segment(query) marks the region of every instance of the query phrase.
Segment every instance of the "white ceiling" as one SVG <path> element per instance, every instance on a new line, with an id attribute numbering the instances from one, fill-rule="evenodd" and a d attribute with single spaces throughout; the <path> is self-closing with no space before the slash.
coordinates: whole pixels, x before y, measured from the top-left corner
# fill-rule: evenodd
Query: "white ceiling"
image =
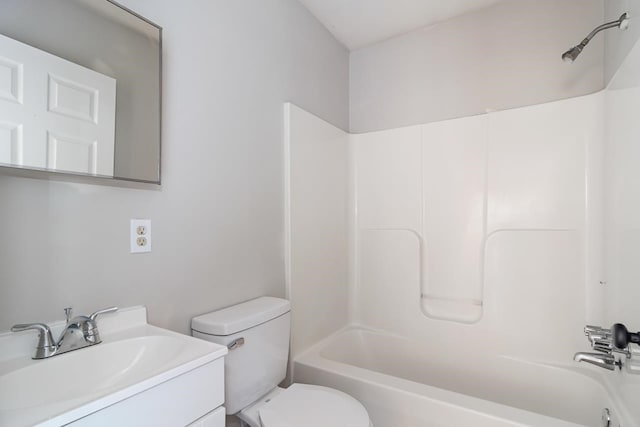
<path id="1" fill-rule="evenodd" d="M 455 17 L 470 11 L 483 8 L 495 3 L 501 0 L 298 0 L 330 30 L 335 37 L 351 50 L 371 44 Z"/>

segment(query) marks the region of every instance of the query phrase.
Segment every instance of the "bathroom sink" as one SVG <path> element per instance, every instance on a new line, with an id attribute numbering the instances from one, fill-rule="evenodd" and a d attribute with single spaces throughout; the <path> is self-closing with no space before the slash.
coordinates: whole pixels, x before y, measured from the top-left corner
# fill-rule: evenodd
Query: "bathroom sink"
<path id="1" fill-rule="evenodd" d="M 144 322 L 132 327 L 127 321 L 127 329 L 109 328 L 105 317 L 104 326 L 100 324 L 103 343 L 42 360 L 31 360 L 30 354 L 8 360 L 0 360 L 0 425 L 61 425 L 80 418 L 155 386 L 221 357 L 228 351 L 225 347 L 193 338 L 149 325 Z M 7 334 L 0 336 L 0 348 L 6 340 L 11 337 Z M 35 337 L 31 341 L 35 346 Z"/>
<path id="2" fill-rule="evenodd" d="M 60 401 L 67 401 L 88 395 L 97 395 L 131 385 L 143 380 L 150 374 L 161 371 L 180 360 L 181 353 L 187 351 L 180 348 L 181 341 L 175 337 L 161 336 L 148 336 L 102 344 L 56 357 L 21 368 L 0 377 L 0 411 L 26 409 Z M 33 387 L 23 387 L 30 383 Z"/>

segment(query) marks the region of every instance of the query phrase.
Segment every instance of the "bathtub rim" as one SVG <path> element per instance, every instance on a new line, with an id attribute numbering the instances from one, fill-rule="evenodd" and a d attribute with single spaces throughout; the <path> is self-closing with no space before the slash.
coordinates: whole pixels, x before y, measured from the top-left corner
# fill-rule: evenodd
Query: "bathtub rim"
<path id="1" fill-rule="evenodd" d="M 347 333 L 360 331 L 398 339 L 412 339 L 396 333 L 381 330 L 353 322 L 336 331 L 303 351 L 292 360 L 292 377 L 295 382 L 297 364 L 301 364 L 317 370 L 328 370 L 335 374 L 371 385 L 379 386 L 435 401 L 447 406 L 492 418 L 511 421 L 526 426 L 531 425 L 532 417 L 544 422 L 550 427 L 584 427 L 582 424 L 511 406 L 501 403 L 445 389 L 334 360 L 322 355 L 322 350 L 338 336 Z M 640 427 L 637 423 L 633 422 L 630 414 L 612 383 L 605 375 L 594 368 L 556 362 L 531 360 L 504 355 L 499 355 L 496 357 L 513 360 L 523 363 L 540 366 L 550 369 L 566 371 L 583 376 L 597 383 L 609 397 L 610 402 L 607 406 L 613 413 L 622 427 Z"/>

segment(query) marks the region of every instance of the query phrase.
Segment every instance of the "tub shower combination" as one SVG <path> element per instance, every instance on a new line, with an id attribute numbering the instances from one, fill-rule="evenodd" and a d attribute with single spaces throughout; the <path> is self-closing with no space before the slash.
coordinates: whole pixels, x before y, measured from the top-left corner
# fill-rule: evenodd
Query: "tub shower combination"
<path id="1" fill-rule="evenodd" d="M 355 135 L 348 134 L 295 107 L 286 107 L 287 160 L 289 248 L 289 290 L 293 306 L 292 366 L 294 381 L 341 389 L 364 404 L 375 427 L 416 426 L 458 426 L 631 427 L 640 425 L 640 358 L 639 336 L 618 323 L 610 329 L 585 325 L 585 319 L 605 317 L 593 312 L 593 301 L 600 301 L 603 251 L 602 190 L 604 152 L 626 144 L 610 122 L 640 102 L 640 88 L 614 94 L 605 91 L 583 97 L 423 125 Z M 562 59 L 572 63 L 596 34 L 608 28 L 627 29 L 630 17 L 625 13 L 617 20 L 599 26 L 579 44 L 562 55 Z M 346 298 L 349 306 L 336 311 L 331 330 L 319 331 L 317 318 L 308 313 L 315 306 L 332 307 Z M 317 239 L 323 223 L 328 223 L 325 233 L 342 226 L 350 238 L 323 241 L 324 252 L 309 251 L 309 238 Z M 350 201 L 332 211 L 326 209 L 329 194 L 338 194 L 331 202 Z M 303 198 L 311 184 L 320 189 L 317 200 Z M 325 172 L 332 162 L 337 164 L 329 184 Z M 351 212 L 346 225 L 340 223 L 344 210 Z M 349 266 L 337 261 L 338 254 L 346 254 Z M 329 283 L 344 283 L 348 292 Z M 323 207 L 312 204 L 326 196 Z M 330 252 L 324 265 L 317 259 Z M 640 47 L 630 53 L 640 58 Z M 348 189 L 340 184 L 344 176 Z"/>

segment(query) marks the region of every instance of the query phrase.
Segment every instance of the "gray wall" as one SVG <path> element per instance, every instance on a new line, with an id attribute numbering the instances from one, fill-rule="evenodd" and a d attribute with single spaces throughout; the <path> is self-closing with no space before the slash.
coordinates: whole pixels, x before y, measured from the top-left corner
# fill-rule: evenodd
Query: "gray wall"
<path id="1" fill-rule="evenodd" d="M 605 73 L 605 83 L 609 83 L 635 43 L 640 37 L 640 0 L 607 0 L 605 3 L 605 20 L 609 21 L 617 19 L 624 12 L 629 12 L 631 18 L 629 27 L 626 31 L 612 30 L 605 31 L 605 61 L 604 65 Z"/>
<path id="2" fill-rule="evenodd" d="M 351 131 L 357 133 L 423 123 L 534 104 L 595 92 L 603 88 L 603 37 L 595 39 L 574 64 L 563 63 L 560 59 L 562 53 L 583 39 L 585 35 L 603 20 L 603 0 L 521 0 L 502 2 L 485 9 L 352 52 L 350 78 Z"/>
<path id="3" fill-rule="evenodd" d="M 346 130 L 348 126 L 348 53 L 296 0 L 193 0 L 186 2 L 167 0 L 127 0 L 122 2 L 164 27 L 165 50 L 163 180 L 162 188 L 133 189 L 0 176 L 0 331 L 18 322 L 47 321 L 63 318 L 62 307 L 74 306 L 79 314 L 111 305 L 147 305 L 151 323 L 188 334 L 191 316 L 262 295 L 284 296 L 285 289 L 283 252 L 283 102 L 290 101 Z M 153 253 L 142 255 L 129 255 L 129 218 L 152 218 Z"/>

